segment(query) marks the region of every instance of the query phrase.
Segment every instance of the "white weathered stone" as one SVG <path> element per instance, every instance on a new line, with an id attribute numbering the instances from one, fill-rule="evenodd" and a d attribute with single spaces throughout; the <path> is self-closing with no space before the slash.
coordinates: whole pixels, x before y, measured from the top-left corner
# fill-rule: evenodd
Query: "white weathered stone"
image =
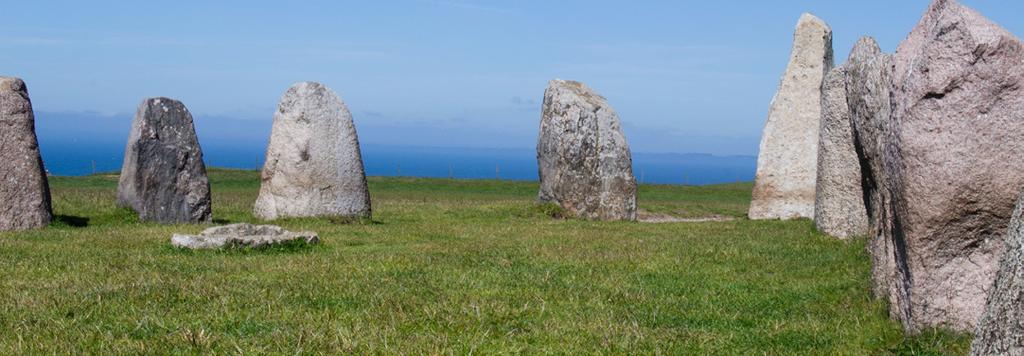
<path id="1" fill-rule="evenodd" d="M 200 235 L 173 234 L 171 241 L 173 246 L 186 249 L 252 248 L 261 248 L 290 243 L 316 244 L 319 242 L 318 235 L 314 232 L 293 232 L 285 230 L 279 226 L 269 225 L 256 225 L 242 223 L 215 227 L 204 230 Z"/>
<path id="2" fill-rule="evenodd" d="M 261 176 L 262 184 L 254 210 L 256 217 L 269 220 L 285 217 L 317 217 L 369 218 L 371 214 L 371 204 L 356 130 L 349 110 L 339 97 L 327 87 L 319 83 L 304 82 L 293 85 L 282 97 L 274 119 L 271 137 L 266 153 L 266 161 Z"/>
<path id="3" fill-rule="evenodd" d="M 773 99 L 761 141 L 753 197 L 748 214 L 751 219 L 778 219 L 813 218 L 816 192 L 818 142 L 821 116 L 821 88 L 824 76 L 833 67 L 832 32 L 826 23 L 810 14 L 804 14 L 800 19 L 795 32 L 793 47 L 789 63 L 776 95 Z"/>
<path id="4" fill-rule="evenodd" d="M 631 154 L 617 114 L 604 98 L 582 83 L 557 79 L 550 82 L 545 92 L 537 150 L 540 180 L 539 201 L 556 203 L 563 207 L 570 215 L 588 219 L 636 221 L 636 182 L 632 172 Z"/>

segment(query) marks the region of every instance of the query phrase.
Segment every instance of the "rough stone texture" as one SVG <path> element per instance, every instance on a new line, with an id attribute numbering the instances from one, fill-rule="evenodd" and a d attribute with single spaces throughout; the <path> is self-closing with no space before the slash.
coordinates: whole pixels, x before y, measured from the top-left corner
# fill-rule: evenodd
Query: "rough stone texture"
<path id="1" fill-rule="evenodd" d="M 894 264 L 896 249 L 891 240 L 884 238 L 883 230 L 891 230 L 888 207 L 891 206 L 891 197 L 884 185 L 888 180 L 884 157 L 891 138 L 891 99 L 892 76 L 891 55 L 883 54 L 874 38 L 864 37 L 857 42 L 844 66 L 847 71 L 847 98 L 854 129 L 854 143 L 860 162 L 864 202 L 869 218 L 869 251 L 872 256 L 873 290 L 876 296 L 891 301 L 906 300 L 906 295 L 897 293 L 905 290 L 900 286 L 907 278 L 899 277 L 895 273 L 905 273 L 905 269 L 897 269 Z M 896 307 L 901 303 L 891 303 L 893 315 L 897 316 Z"/>
<path id="2" fill-rule="evenodd" d="M 25 83 L 21 79 L 0 76 L 0 179 L 0 231 L 23 230 L 47 226 L 52 221 L 51 200 L 45 169 L 41 158 L 34 126 L 35 120 L 32 106 Z"/>
<path id="3" fill-rule="evenodd" d="M 876 286 L 887 287 L 891 311 L 910 332 L 932 327 L 945 327 L 960 331 L 972 331 L 980 317 L 1004 246 L 1003 241 L 1019 190 L 1024 183 L 1024 46 L 1014 36 L 977 13 L 951 0 L 938 0 L 933 2 L 921 21 L 892 57 L 892 112 L 882 161 L 884 182 L 879 237 L 872 244 L 872 255 L 883 259 L 876 268 Z"/>
<path id="4" fill-rule="evenodd" d="M 202 152 L 194 129 L 193 118 L 182 102 L 162 97 L 145 99 L 140 105 L 134 118 L 127 145 L 117 193 L 118 204 L 137 211 L 141 220 L 168 224 L 183 223 L 209 223 L 212 219 L 210 186 L 208 180 Z"/>
<path id="5" fill-rule="evenodd" d="M 559 204 L 570 214 L 579 218 L 602 220 L 636 220 L 636 182 L 632 170 L 631 154 L 617 114 L 604 98 L 582 83 L 557 79 L 550 82 L 545 92 L 537 151 L 541 187 L 538 198 L 542 202 L 551 202 Z"/>
<path id="6" fill-rule="evenodd" d="M 846 238 L 865 235 L 868 230 L 868 221 L 863 192 L 861 172 L 858 156 L 854 145 L 853 124 L 847 98 L 846 79 L 847 71 L 844 65 L 833 69 L 826 75 L 822 89 L 822 117 L 819 141 L 815 209 L 814 218 L 817 229 L 822 232 L 838 238 Z"/>
<path id="7" fill-rule="evenodd" d="M 255 225 L 242 223 L 210 228 L 205 230 L 199 235 L 193 235 L 173 234 L 171 241 L 173 246 L 186 249 L 252 248 L 261 248 L 290 243 L 317 244 L 320 240 L 315 232 L 293 232 L 285 230 L 279 226 L 269 225 Z"/>
<path id="8" fill-rule="evenodd" d="M 275 115 L 269 144 L 266 153 L 266 162 L 261 175 L 262 184 L 254 210 L 256 216 L 266 220 L 271 220 L 283 217 L 312 217 L 316 216 L 354 218 L 369 218 L 371 214 L 371 204 L 356 130 L 349 110 L 339 97 L 327 87 L 319 83 L 305 82 L 293 85 L 282 97 Z"/>
<path id="9" fill-rule="evenodd" d="M 1002 257 L 994 285 L 987 299 L 987 306 L 983 317 L 978 326 L 971 352 L 972 355 L 1024 355 L 1024 194 L 1018 201 L 1010 223 L 1006 238 L 1006 249 Z"/>
<path id="10" fill-rule="evenodd" d="M 752 219 L 777 219 L 814 218 L 815 188 L 820 121 L 822 117 L 821 103 L 821 88 L 825 74 L 833 67 L 832 36 L 831 30 L 826 23 L 810 14 L 804 14 L 797 25 L 790 60 L 776 95 L 773 99 L 761 141 L 753 197 L 748 215 Z"/>

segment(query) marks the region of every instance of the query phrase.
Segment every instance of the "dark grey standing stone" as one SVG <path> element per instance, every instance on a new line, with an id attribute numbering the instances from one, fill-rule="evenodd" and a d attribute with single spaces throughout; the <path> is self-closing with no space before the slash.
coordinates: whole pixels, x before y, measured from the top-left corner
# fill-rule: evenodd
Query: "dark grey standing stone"
<path id="1" fill-rule="evenodd" d="M 32 106 L 25 83 L 21 79 L 0 76 L 0 180 L 0 231 L 23 230 L 47 226 L 52 221 L 51 199 L 46 174 L 41 158 L 34 126 L 35 120 Z"/>
<path id="2" fill-rule="evenodd" d="M 822 116 L 819 143 L 814 221 L 818 230 L 831 236 L 845 238 L 866 235 L 868 228 L 867 211 L 864 204 L 861 170 L 854 142 L 853 125 L 847 98 L 846 78 L 847 71 L 844 65 L 833 69 L 826 75 L 822 88 Z"/>
<path id="3" fill-rule="evenodd" d="M 1006 235 L 1006 250 L 1002 256 L 999 270 L 996 277 L 994 286 L 988 296 L 986 309 L 982 319 L 979 323 L 971 351 L 971 355 L 1024 355 L 1024 194 L 1018 201 Z"/>
<path id="4" fill-rule="evenodd" d="M 168 224 L 179 223 L 206 223 L 212 221 L 211 193 L 201 148 L 194 130 L 193 119 L 185 105 L 176 100 L 165 98 L 149 98 L 142 102 L 135 116 L 127 145 L 117 193 L 119 205 L 135 209 L 141 220 Z"/>
<path id="5" fill-rule="evenodd" d="M 582 83 L 557 79 L 550 82 L 545 92 L 537 150 L 540 181 L 539 201 L 558 204 L 573 216 L 587 219 L 636 221 L 636 182 L 632 172 L 631 154 L 617 114 L 604 98 Z"/>

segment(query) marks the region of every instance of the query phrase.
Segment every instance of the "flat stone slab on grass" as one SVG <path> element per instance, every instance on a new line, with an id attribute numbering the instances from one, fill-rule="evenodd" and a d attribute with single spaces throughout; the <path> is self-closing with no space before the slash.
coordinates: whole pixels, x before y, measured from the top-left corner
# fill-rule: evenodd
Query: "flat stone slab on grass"
<path id="1" fill-rule="evenodd" d="M 317 233 L 308 231 L 302 232 L 292 232 L 275 225 L 256 225 L 241 223 L 210 228 L 205 230 L 199 235 L 173 234 L 171 241 L 173 246 L 185 249 L 257 248 L 262 248 L 293 243 L 300 243 L 310 245 L 320 243 Z"/>
<path id="2" fill-rule="evenodd" d="M 737 220 L 733 217 L 714 214 L 714 215 L 687 218 L 669 214 L 655 213 L 644 211 L 637 211 L 637 221 L 641 223 L 654 224 L 679 223 L 692 223 L 715 222 L 727 222 Z"/>

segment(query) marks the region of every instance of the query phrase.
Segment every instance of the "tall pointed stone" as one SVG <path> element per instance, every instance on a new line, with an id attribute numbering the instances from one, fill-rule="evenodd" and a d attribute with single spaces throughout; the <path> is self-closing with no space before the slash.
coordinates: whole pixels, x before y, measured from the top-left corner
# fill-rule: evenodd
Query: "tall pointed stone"
<path id="1" fill-rule="evenodd" d="M 303 82 L 291 86 L 281 99 L 274 120 L 269 144 L 266 153 L 266 161 L 261 176 L 262 184 L 254 210 L 256 217 L 269 220 L 285 217 L 310 217 L 367 218 L 371 217 L 371 205 L 358 138 L 352 117 L 347 107 L 335 93 L 321 83 Z"/>
<path id="2" fill-rule="evenodd" d="M 810 14 L 804 14 L 797 25 L 790 60 L 776 95 L 773 99 L 761 141 L 752 201 L 748 214 L 751 219 L 777 219 L 814 218 L 815 188 L 820 121 L 822 117 L 821 102 L 821 88 L 825 74 L 833 67 L 832 32 L 826 23 Z"/>
<path id="3" fill-rule="evenodd" d="M 1006 246 L 994 284 L 988 297 L 986 310 L 978 326 L 970 355 L 1024 355 L 1024 194 L 1018 201 L 1009 226 L 1006 238 Z"/>
<path id="4" fill-rule="evenodd" d="M 131 208 L 137 212 L 141 220 L 168 224 L 181 223 L 207 223 L 212 221 L 212 209 L 210 188 L 202 153 L 194 128 L 193 119 L 185 105 L 179 101 L 167 98 L 147 98 L 141 103 L 134 118 L 127 145 L 117 193 L 119 205 Z"/>
<path id="5" fill-rule="evenodd" d="M 636 220 L 636 182 L 632 172 L 631 154 L 617 114 L 604 98 L 582 83 L 555 79 L 551 81 L 545 92 L 537 151 L 540 181 L 539 201 L 557 203 L 573 216 L 587 219 L 608 220 Z"/>
<path id="6" fill-rule="evenodd" d="M 882 166 L 881 202 L 871 202 L 879 234 L 871 244 L 876 284 L 889 299 L 891 311 L 910 332 L 932 327 L 946 327 L 960 331 L 972 331 L 981 316 L 997 267 L 1007 229 L 1020 189 L 1024 184 L 1024 45 L 1016 37 L 976 12 L 950 0 L 937 0 L 932 3 L 921 21 L 892 57 L 891 113 L 880 164 L 869 159 L 867 166 Z"/>
<path id="7" fill-rule="evenodd" d="M 818 230 L 829 235 L 840 238 L 846 238 L 865 235 L 868 230 L 867 212 L 864 201 L 860 163 L 854 143 L 853 124 L 847 97 L 846 79 L 848 73 L 844 65 L 831 70 L 826 76 L 822 89 L 822 117 L 819 142 L 814 220 Z"/>
<path id="8" fill-rule="evenodd" d="M 41 157 L 36 134 L 34 113 L 25 83 L 21 79 L 0 76 L 0 231 L 23 230 L 47 226 L 52 221 L 51 200 L 46 174 Z"/>

